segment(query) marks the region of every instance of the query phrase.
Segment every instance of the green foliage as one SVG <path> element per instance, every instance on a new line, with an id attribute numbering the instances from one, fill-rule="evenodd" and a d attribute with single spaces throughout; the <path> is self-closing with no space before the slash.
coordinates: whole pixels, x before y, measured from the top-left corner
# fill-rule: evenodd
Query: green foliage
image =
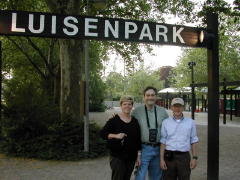
<path id="1" fill-rule="evenodd" d="M 1 9 L 6 10 L 20 10 L 25 11 L 23 10 L 34 11 L 41 11 L 45 12 L 49 9 L 46 6 L 45 2 L 41 0 L 34 0 L 34 3 L 33 0 L 6 0 L 4 1 L 0 1 L 0 5 Z"/>
<path id="2" fill-rule="evenodd" d="M 3 91 L 4 107 L 3 111 L 4 117 L 1 122 L 0 134 L 0 150 L 9 155 L 33 158 L 48 159 L 71 160 L 78 160 L 84 158 L 89 158 L 101 156 L 107 152 L 104 143 L 98 135 L 99 128 L 94 124 L 90 124 L 90 153 L 83 152 L 83 122 L 75 122 L 68 117 L 62 123 L 59 116 L 59 104 L 55 101 L 55 97 L 52 96 L 52 82 L 50 82 L 49 72 L 38 52 L 32 48 L 26 38 L 10 38 L 20 45 L 27 54 L 27 56 L 17 48 L 12 42 L 7 39 L 3 39 L 4 79 L 4 87 Z M 104 52 L 97 42 L 91 42 L 90 61 L 90 110 L 95 111 L 104 111 L 105 107 L 103 103 L 105 86 L 100 76 L 101 75 L 102 65 L 100 58 L 100 54 Z M 49 51 L 51 39 L 31 38 L 35 45 L 38 46 L 43 54 L 47 55 Z M 54 70 L 58 70 L 59 65 L 59 61 L 57 53 L 57 49 L 53 49 L 53 57 L 50 64 Z M 36 66 L 31 65 L 31 60 Z M 9 75 L 10 79 L 5 78 Z M 54 90 L 60 91 L 58 88 Z"/>
<path id="3" fill-rule="evenodd" d="M 89 107 L 91 112 L 104 112 L 106 108 L 103 102 L 104 102 L 105 93 L 106 88 L 104 83 L 101 77 L 102 75 L 103 66 L 103 62 L 107 60 L 106 54 L 106 50 L 107 51 L 105 47 L 101 45 L 101 42 L 95 41 L 90 41 L 90 53 L 89 51 L 90 57 L 90 69 L 89 88 Z"/>
<path id="4" fill-rule="evenodd" d="M 142 100 L 143 94 L 143 90 L 148 86 L 153 86 L 157 88 L 157 89 L 161 89 L 163 87 L 163 83 L 160 79 L 160 73 L 157 69 L 157 71 L 152 71 L 147 67 L 145 68 L 141 67 L 141 69 L 132 74 L 129 75 L 125 77 L 123 77 L 120 73 L 112 72 L 107 77 L 105 82 L 107 87 L 107 98 L 113 100 L 119 100 L 122 95 L 126 95 L 127 94 L 133 96 L 137 102 L 141 102 Z"/>
<path id="5" fill-rule="evenodd" d="M 12 125 L 9 127 L 4 127 L 5 132 L 7 136 L 3 137 L 3 141 L 0 145 L 0 150 L 8 155 L 49 160 L 51 159 L 58 160 L 79 160 L 85 158 L 91 158 L 98 157 L 104 155 L 108 152 L 106 148 L 105 143 L 98 135 L 100 128 L 94 124 L 90 124 L 90 152 L 88 153 L 83 152 L 83 123 L 77 123 L 68 119 L 61 123 L 57 123 L 50 126 L 42 128 L 44 129 L 37 128 L 38 131 L 41 131 L 41 134 L 32 134 L 29 136 L 30 133 L 27 131 L 27 127 L 32 126 L 36 126 L 31 122 L 22 122 L 21 126 L 16 127 Z"/>
<path id="6" fill-rule="evenodd" d="M 192 61 L 196 62 L 196 66 L 194 66 L 194 72 L 195 82 L 197 83 L 206 82 L 207 80 L 207 53 L 205 49 L 201 49 L 200 48 L 196 49 L 185 49 L 183 53 L 181 58 L 179 60 L 176 67 L 174 67 L 171 71 L 169 79 L 170 79 L 171 85 L 173 87 L 183 87 L 190 86 L 191 80 L 191 70 L 188 65 L 188 62 Z"/>
<path id="7" fill-rule="evenodd" d="M 29 63 L 28 59 L 11 44 L 10 41 L 4 40 L 4 71 L 5 75 L 10 74 L 11 79 L 4 79 L 4 92 L 3 90 L 4 107 L 3 111 L 4 117 L 1 123 L 1 145 L 1 151 L 7 154 L 12 155 L 26 157 L 45 159 L 78 160 L 82 158 L 101 156 L 106 153 L 105 145 L 98 135 L 99 128 L 94 124 L 90 124 L 90 153 L 83 153 L 83 123 L 75 122 L 68 117 L 64 118 L 64 122 L 60 121 L 59 112 L 59 106 L 53 101 L 46 88 L 46 80 L 39 75 L 34 67 Z M 99 57 L 100 49 L 95 47 L 99 45 L 93 43 L 93 51 L 90 52 L 90 57 L 91 61 L 90 66 L 90 97 L 93 95 L 93 103 L 90 98 L 90 108 L 93 104 L 93 110 L 104 111 L 102 94 L 104 94 L 104 84 L 100 78 L 101 64 Z M 33 60 L 42 71 L 46 72 L 46 68 L 42 63 L 36 51 L 32 51 L 25 43 L 25 48 Z M 45 48 L 44 39 L 40 39 L 36 43 L 44 53 Z M 98 93 L 97 95 L 93 93 Z"/>
<path id="8" fill-rule="evenodd" d="M 196 62 L 196 66 L 194 66 L 194 75 L 196 83 L 200 83 L 207 82 L 207 50 L 203 49 L 185 49 L 184 52 L 178 62 L 177 66 L 171 70 L 170 80 L 173 86 L 178 87 L 190 86 L 191 82 L 191 72 L 188 65 L 188 62 L 192 61 Z M 223 81 L 224 77 L 228 81 L 238 81 L 240 77 L 239 73 L 240 63 L 240 53 L 238 49 L 238 41 L 232 41 L 232 39 L 238 40 L 239 36 L 220 36 L 220 44 L 219 48 L 220 54 L 220 81 Z"/>
<path id="9" fill-rule="evenodd" d="M 134 1 L 136 0 L 122 1 L 108 0 L 107 7 L 104 11 L 98 13 L 101 13 L 107 16 L 118 17 L 126 17 L 124 18 L 143 20 L 162 21 L 163 23 L 164 19 L 163 14 L 170 14 L 182 16 L 182 18 L 187 18 L 192 15 L 191 14 L 192 11 L 194 7 L 194 3 L 190 1 L 182 0 L 177 1 L 173 0 L 169 1 L 170 0 L 148 0 Z"/>
<path id="10" fill-rule="evenodd" d="M 90 94 L 89 101 L 89 106 L 90 112 L 104 112 L 106 108 L 104 104 L 105 92 L 105 90 L 106 88 L 104 83 L 100 76 L 97 74 L 92 74 L 90 78 L 90 84 L 89 93 Z"/>
<path id="11" fill-rule="evenodd" d="M 220 77 L 221 82 L 225 77 L 227 81 L 236 81 L 240 79 L 239 71 L 240 65 L 240 53 L 239 49 L 240 45 L 240 40 L 239 31 L 240 27 L 239 8 L 239 4 L 235 0 L 233 6 L 230 6 L 226 1 L 220 0 L 218 1 L 205 1 L 198 14 L 198 18 L 203 17 L 202 23 L 206 23 L 206 14 L 209 12 L 217 12 L 219 15 L 219 53 L 220 67 L 219 71 Z M 184 49 L 184 51 L 178 62 L 176 67 L 172 69 L 171 74 L 169 78 L 171 82 L 171 86 L 180 87 L 189 86 L 191 82 L 191 72 L 188 66 L 188 62 L 192 61 L 196 62 L 196 66 L 194 68 L 194 72 L 195 82 L 198 83 L 207 82 L 207 51 L 204 49 Z"/>
<path id="12" fill-rule="evenodd" d="M 89 157 L 96 157 L 104 154 L 107 152 L 105 146 L 104 141 L 102 141 L 98 135 L 99 127 L 94 124 L 90 124 L 90 153 L 84 153 L 83 150 L 83 123 L 77 122 L 67 117 L 62 121 L 60 121 L 58 107 L 55 105 L 50 103 L 48 97 L 34 84 L 30 82 L 23 84 L 20 82 L 11 80 L 13 81 L 6 83 L 6 88 L 4 92 L 5 105 L 4 108 L 4 117 L 1 122 L 2 141 L 0 147 L 1 151 L 9 155 L 19 156 L 23 157 L 45 159 L 68 160 L 77 160 Z"/>
<path id="13" fill-rule="evenodd" d="M 117 0 L 119 1 L 113 0 L 108 0 L 106 8 L 104 10 L 98 11 L 92 9 L 92 14 L 100 14 L 107 17 L 120 18 L 149 21 L 163 23 L 166 21 L 166 17 L 170 15 L 178 16 L 182 21 L 186 20 L 188 22 L 192 20 L 193 14 L 194 3 L 190 1 L 182 0 L 177 1 L 173 0 L 138 0 L 140 1 L 132 0 L 127 1 Z M 125 61 L 126 66 L 126 70 L 131 74 L 136 62 L 143 62 L 144 60 L 142 56 L 143 52 L 141 50 L 140 46 L 144 47 L 150 53 L 152 49 L 152 45 L 144 44 L 140 44 L 128 42 L 107 42 L 109 41 L 103 43 L 108 48 L 110 52 L 114 51 L 115 52 L 122 57 Z"/>
<path id="14" fill-rule="evenodd" d="M 111 72 L 107 77 L 105 83 L 107 88 L 106 91 L 107 95 L 106 93 L 106 98 L 110 100 L 119 100 L 120 98 L 123 94 L 124 90 L 124 86 L 127 86 L 124 83 L 124 77 L 119 73 L 115 72 Z"/>
<path id="15" fill-rule="evenodd" d="M 132 75 L 128 77 L 127 76 L 126 85 L 126 93 L 134 97 L 135 99 L 135 101 L 140 102 L 142 101 L 143 94 L 143 90 L 148 86 L 153 86 L 159 90 L 162 88 L 163 88 L 163 83 L 164 82 L 160 81 L 160 73 L 158 70 L 154 71 L 148 70 L 151 68 L 147 67 L 146 68 L 142 68 L 138 71 L 136 72 Z"/>

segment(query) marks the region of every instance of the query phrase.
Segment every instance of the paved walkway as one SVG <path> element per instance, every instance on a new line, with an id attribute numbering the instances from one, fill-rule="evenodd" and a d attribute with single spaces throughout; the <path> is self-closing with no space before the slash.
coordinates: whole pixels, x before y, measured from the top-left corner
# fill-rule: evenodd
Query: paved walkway
<path id="1" fill-rule="evenodd" d="M 14 158 L 10 158 L 0 155 L 0 180 L 110 180 L 110 171 L 108 157 L 106 157 L 90 160 L 86 160 L 75 162 L 53 161 L 43 161 L 31 159 Z M 220 130 L 220 180 L 240 180 L 239 174 L 240 174 L 240 136 L 240 126 L 239 119 L 235 119 L 231 122 L 227 120 L 227 125 L 221 125 Z M 196 120 L 200 142 L 198 147 L 199 153 L 199 163 L 197 168 L 192 173 L 192 180 L 206 180 L 207 174 L 207 126 L 206 113 L 196 113 Z M 103 125 L 113 112 L 114 111 L 108 111 L 105 113 L 90 113 L 90 119 L 101 125 Z M 185 116 L 189 116 L 191 114 L 186 111 Z"/>
<path id="2" fill-rule="evenodd" d="M 114 113 L 120 112 L 120 108 L 119 107 L 115 107 L 114 109 L 109 110 L 104 113 L 90 113 L 90 119 L 92 122 L 96 122 L 101 126 L 105 123 L 107 119 L 112 116 L 113 112 Z M 223 124 L 223 116 L 221 113 L 219 120 L 219 124 L 220 126 L 229 127 L 240 127 L 240 117 L 235 117 L 233 114 L 233 118 L 234 119 L 230 120 L 230 115 L 225 116 L 227 117 L 226 124 Z M 195 116 L 196 124 L 201 125 L 206 125 L 208 124 L 207 119 L 208 114 L 204 112 L 198 112 L 200 113 L 195 113 Z M 184 116 L 189 117 L 191 117 L 191 112 L 186 112 L 188 111 L 184 112 Z M 167 110 L 168 114 L 170 115 L 172 114 L 170 110 Z"/>

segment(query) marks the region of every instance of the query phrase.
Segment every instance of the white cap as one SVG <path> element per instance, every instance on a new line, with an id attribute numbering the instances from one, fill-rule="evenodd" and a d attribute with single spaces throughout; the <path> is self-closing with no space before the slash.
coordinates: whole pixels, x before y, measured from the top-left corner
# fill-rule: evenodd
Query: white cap
<path id="1" fill-rule="evenodd" d="M 176 104 L 180 104 L 180 105 L 184 106 L 184 102 L 182 98 L 176 98 L 172 99 L 171 106 L 172 104 L 172 106 Z"/>

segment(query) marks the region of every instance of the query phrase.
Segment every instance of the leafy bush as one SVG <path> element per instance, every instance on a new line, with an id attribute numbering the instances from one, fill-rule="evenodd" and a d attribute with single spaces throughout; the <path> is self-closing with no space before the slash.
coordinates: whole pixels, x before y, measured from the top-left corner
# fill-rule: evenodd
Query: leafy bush
<path id="1" fill-rule="evenodd" d="M 37 136 L 28 132 L 29 131 L 23 131 L 24 127 L 14 128 L 16 129 L 10 128 L 7 130 L 7 134 L 1 144 L 1 151 L 9 155 L 19 156 L 23 157 L 44 159 L 67 160 L 78 160 L 84 158 L 92 158 L 107 154 L 105 143 L 98 135 L 99 128 L 94 124 L 90 124 L 90 152 L 88 153 L 83 152 L 83 123 L 78 124 L 70 121 L 65 122 L 60 124 L 56 124 L 55 127 L 51 127 L 46 133 Z"/>
<path id="2" fill-rule="evenodd" d="M 90 124 L 90 152 L 88 153 L 83 152 L 84 127 L 82 122 L 76 122 L 68 117 L 61 121 L 59 115 L 58 107 L 50 103 L 48 98 L 38 88 L 31 84 L 26 83 L 26 84 L 20 86 L 16 85 L 12 85 L 11 91 L 6 88 L 4 95 L 5 103 L 3 110 L 4 117 L 1 122 L 1 129 L 2 139 L 0 146 L 1 151 L 9 155 L 33 158 L 63 160 L 78 160 L 84 158 L 90 158 L 103 155 L 107 152 L 106 149 L 105 142 L 101 140 L 98 134 L 99 128 L 96 124 Z"/>
<path id="3" fill-rule="evenodd" d="M 89 93 L 89 108 L 90 112 L 104 112 L 106 109 L 106 105 L 105 107 L 104 102 L 105 88 L 106 88 L 100 76 L 95 74 L 95 75 L 90 76 Z"/>
<path id="4" fill-rule="evenodd" d="M 113 101 L 119 101 L 121 97 L 122 96 L 115 96 L 117 97 L 113 97 L 112 100 Z"/>

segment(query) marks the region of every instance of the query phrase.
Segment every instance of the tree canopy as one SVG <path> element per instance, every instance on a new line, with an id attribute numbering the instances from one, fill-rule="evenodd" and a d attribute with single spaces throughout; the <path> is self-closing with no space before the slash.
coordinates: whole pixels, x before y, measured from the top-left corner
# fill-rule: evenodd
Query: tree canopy
<path id="1" fill-rule="evenodd" d="M 160 80 L 160 72 L 159 70 L 151 71 L 149 67 L 145 67 L 141 66 L 137 71 L 124 77 L 122 74 L 115 72 L 111 72 L 106 78 L 105 82 L 107 89 L 107 98 L 111 100 L 119 100 L 122 95 L 130 95 L 134 97 L 136 102 L 142 102 L 143 92 L 144 89 L 148 86 L 153 86 L 160 90 L 163 86 L 163 81 Z"/>
<path id="2" fill-rule="evenodd" d="M 239 80 L 240 76 L 238 70 L 240 67 L 240 42 L 239 25 L 234 22 L 235 17 L 225 17 L 224 22 L 226 23 L 225 25 L 222 23 L 220 27 L 219 45 L 220 61 L 220 81 L 223 81 L 224 78 L 228 81 L 235 81 Z M 206 49 L 185 49 L 182 55 L 178 61 L 177 65 L 172 71 L 170 78 L 173 86 L 179 87 L 188 86 L 191 84 L 191 72 L 188 66 L 188 62 L 192 61 L 196 62 L 196 66 L 194 67 L 195 81 L 196 83 L 200 83 L 207 82 L 207 53 Z"/>

